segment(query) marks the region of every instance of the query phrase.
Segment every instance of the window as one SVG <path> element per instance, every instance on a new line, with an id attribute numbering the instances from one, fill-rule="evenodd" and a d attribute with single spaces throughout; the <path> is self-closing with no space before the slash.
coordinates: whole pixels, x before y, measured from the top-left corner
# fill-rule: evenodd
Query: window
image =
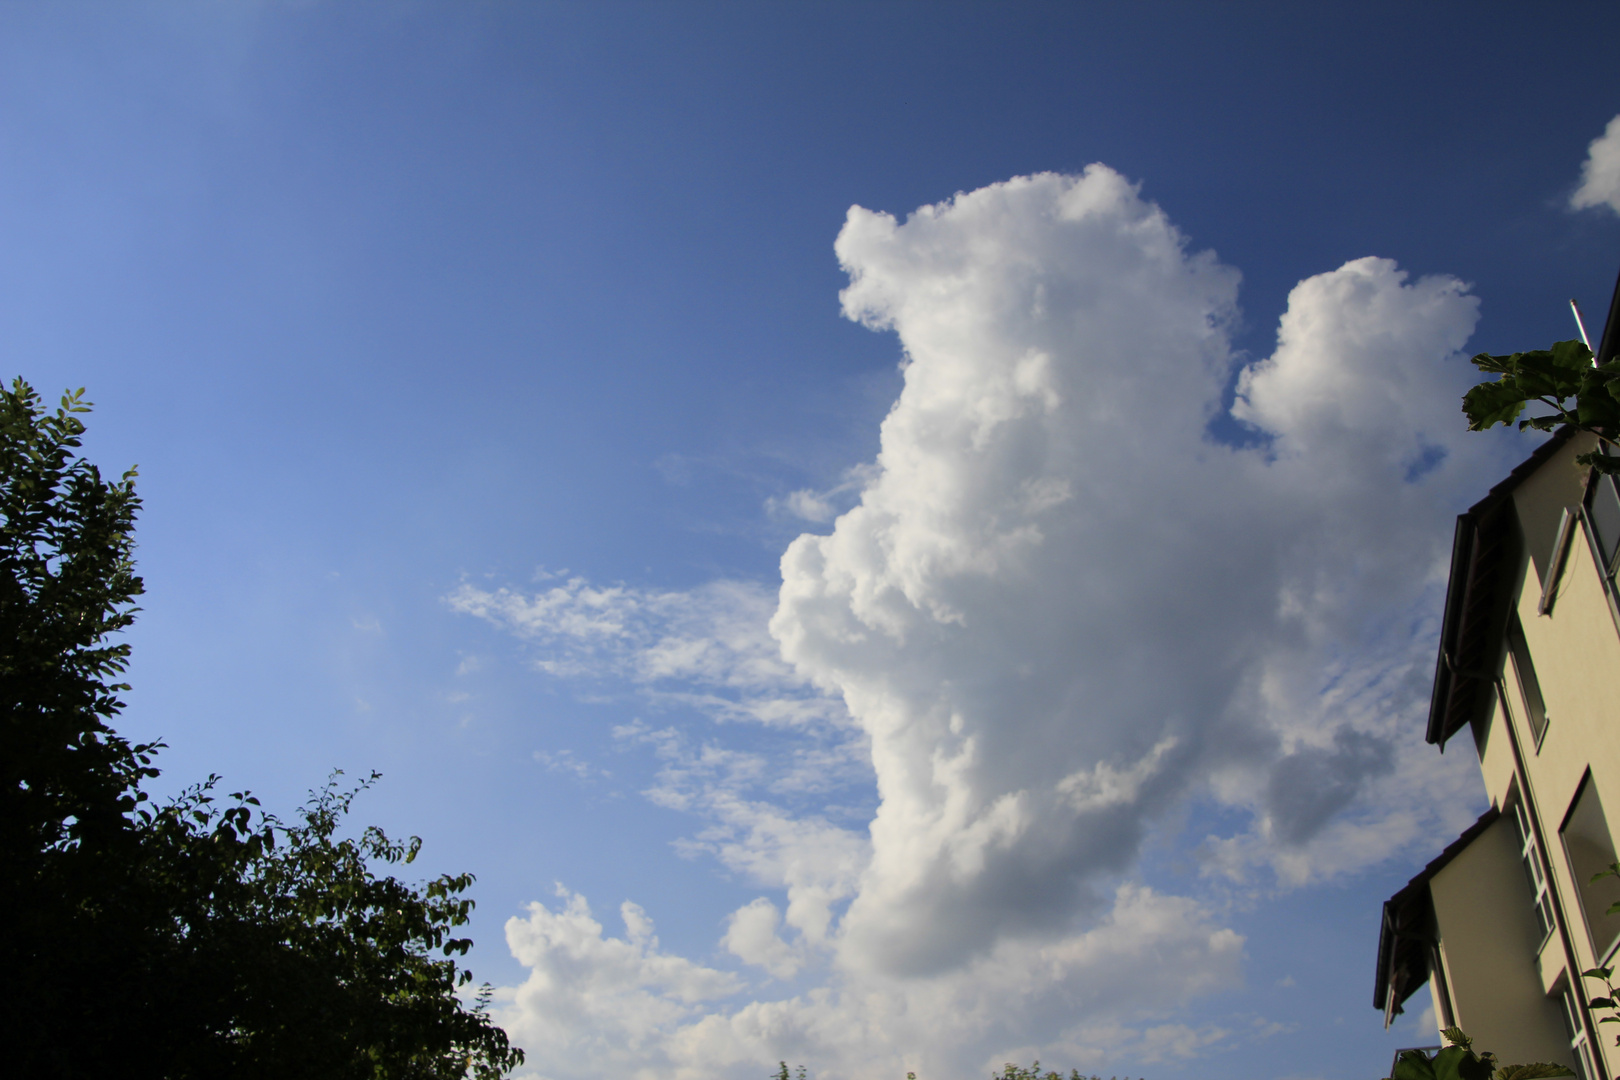
<path id="1" fill-rule="evenodd" d="M 1507 635 L 1510 655 L 1527 716 L 1535 742 L 1539 745 L 1547 726 L 1547 714 L 1543 697 L 1518 615 L 1514 613 L 1509 622 Z"/>
<path id="2" fill-rule="evenodd" d="M 1607 916 L 1610 905 L 1620 900 L 1620 879 L 1611 876 L 1592 881 L 1594 876 L 1610 867 L 1616 860 L 1616 852 L 1596 786 L 1589 771 L 1582 781 L 1560 833 L 1568 856 L 1571 873 L 1575 881 L 1594 956 L 1600 963 L 1620 937 L 1620 916 Z"/>
<path id="3" fill-rule="evenodd" d="M 1615 556 L 1620 547 L 1620 493 L 1616 487 L 1616 477 L 1612 475 L 1599 475 L 1589 487 L 1586 497 L 1586 506 L 1605 572 L 1612 572 L 1615 566 Z"/>
<path id="4" fill-rule="evenodd" d="M 1561 1011 L 1573 1054 L 1578 1080 L 1591 1080 L 1598 1075 L 1594 1068 L 1584 1026 L 1573 994 L 1567 983 L 1557 992 L 1562 1006 Z"/>
<path id="5" fill-rule="evenodd" d="M 1526 873 L 1531 889 L 1536 920 L 1543 941 L 1552 932 L 1555 923 L 1539 851 L 1522 800 L 1517 800 L 1513 803 L 1515 824 L 1518 828 L 1521 846 L 1521 863 Z"/>

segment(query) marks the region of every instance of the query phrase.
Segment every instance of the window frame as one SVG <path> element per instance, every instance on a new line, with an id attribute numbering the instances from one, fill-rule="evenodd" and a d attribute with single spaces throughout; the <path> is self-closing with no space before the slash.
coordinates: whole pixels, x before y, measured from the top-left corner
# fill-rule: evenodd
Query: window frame
<path id="1" fill-rule="evenodd" d="M 1530 729 L 1535 750 L 1539 752 L 1550 726 L 1550 715 L 1520 618 L 1515 610 L 1510 614 L 1505 635 L 1509 663 L 1513 670 L 1526 721 Z"/>
<path id="2" fill-rule="evenodd" d="M 1594 469 L 1589 471 L 1586 484 L 1580 503 L 1574 508 L 1581 525 L 1581 530 L 1585 537 L 1590 555 L 1598 572 L 1602 588 L 1617 632 L 1620 632 L 1620 585 L 1616 581 L 1615 569 L 1620 566 L 1620 543 L 1617 543 L 1615 561 L 1616 567 L 1609 566 L 1605 560 L 1598 531 L 1591 510 L 1591 504 L 1599 487 L 1600 474 Z M 1546 597 L 1548 612 L 1556 598 L 1550 595 Z M 1620 496 L 1620 479 L 1614 482 L 1616 493 Z"/>
<path id="3" fill-rule="evenodd" d="M 1567 1042 L 1573 1053 L 1578 1080 L 1600 1080 L 1601 1074 L 1597 1072 L 1596 1063 L 1585 1026 L 1581 1021 L 1580 1003 L 1576 1000 L 1569 977 L 1561 977 L 1553 993 L 1559 998 L 1559 1011 L 1565 1025 Z"/>
<path id="4" fill-rule="evenodd" d="M 1614 476 L 1598 473 L 1594 470 L 1589 475 L 1581 506 L 1587 517 L 1594 546 L 1594 556 L 1602 574 L 1606 577 L 1612 578 L 1620 561 L 1620 484 Z M 1614 497 L 1613 515 L 1615 536 L 1607 538 L 1598 527 L 1597 515 L 1593 509 L 1594 504 L 1605 490 Z M 1603 550 L 1604 542 L 1613 541 L 1614 551 L 1606 556 Z"/>
<path id="5" fill-rule="evenodd" d="M 1569 876 L 1576 889 L 1572 901 L 1580 912 L 1583 925 L 1586 929 L 1588 946 L 1595 961 L 1601 965 L 1607 964 L 1620 948 L 1620 912 L 1613 916 L 1615 929 L 1612 937 L 1600 948 L 1598 936 L 1594 931 L 1593 921 L 1583 890 L 1592 883 L 1590 879 L 1582 881 L 1583 876 L 1570 849 L 1566 834 L 1580 807 L 1583 798 L 1591 790 L 1609 842 L 1609 852 L 1616 857 L 1611 862 L 1620 861 L 1620 846 L 1616 845 L 1613 831 L 1594 782 L 1591 767 L 1587 766 L 1566 809 L 1557 831 Z"/>
<path id="6" fill-rule="evenodd" d="M 1520 861 L 1532 894 L 1532 909 L 1537 926 L 1542 932 L 1535 951 L 1539 953 L 1556 930 L 1557 924 L 1549 883 L 1546 878 L 1547 866 L 1536 840 L 1535 831 L 1523 798 L 1515 790 L 1510 799 L 1514 825 L 1519 835 Z"/>

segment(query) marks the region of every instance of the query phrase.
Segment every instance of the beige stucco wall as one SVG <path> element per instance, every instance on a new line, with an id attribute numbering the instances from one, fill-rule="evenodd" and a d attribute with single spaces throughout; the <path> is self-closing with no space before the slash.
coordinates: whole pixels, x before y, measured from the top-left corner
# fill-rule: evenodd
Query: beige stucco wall
<path id="1" fill-rule="evenodd" d="M 1504 682 L 1526 759 L 1525 766 L 1554 869 L 1554 881 L 1561 896 L 1580 968 L 1593 967 L 1604 958 L 1594 955 L 1589 930 L 1578 900 L 1590 883 L 1573 876 L 1558 833 L 1587 769 L 1609 815 L 1620 811 L 1620 638 L 1600 574 L 1583 530 L 1577 527 L 1570 540 L 1567 558 L 1554 587 L 1554 604 L 1546 617 L 1536 613 L 1542 582 L 1532 567 L 1519 597 L 1518 610 L 1547 709 L 1548 726 L 1540 747 L 1535 746 L 1523 721 L 1525 705 L 1510 664 L 1505 667 Z M 1569 501 L 1578 501 L 1578 489 Z"/>
<path id="2" fill-rule="evenodd" d="M 1589 637 L 1593 590 L 1569 587 L 1577 579 L 1576 548 L 1585 544 L 1577 529 L 1560 581 L 1559 599 L 1551 616 L 1544 618 L 1537 613 L 1543 578 L 1553 557 L 1553 548 L 1564 508 L 1581 502 L 1586 471 L 1573 463 L 1575 457 L 1590 450 L 1596 439 L 1578 434 L 1541 468 L 1521 482 L 1512 494 L 1524 545 L 1524 563 L 1517 579 L 1517 607 L 1545 698 L 1552 682 L 1568 677 L 1566 668 L 1603 661 L 1584 657 L 1571 665 L 1554 657 L 1565 637 Z M 1498 808 L 1505 806 L 1516 772 L 1512 749 L 1502 726 L 1508 721 L 1498 703 L 1490 713 L 1481 768 L 1489 799 Z M 1539 753 L 1524 718 L 1524 704 L 1504 648 L 1498 669 L 1517 715 L 1520 744 L 1528 759 Z M 1585 556 L 1585 579 L 1597 587 L 1596 601 L 1604 603 L 1589 555 Z M 1583 595 L 1565 610 L 1559 606 L 1571 592 Z M 1556 722 L 1557 709 L 1547 701 L 1548 714 Z M 1550 723 L 1546 738 L 1552 739 L 1554 725 Z M 1559 621 L 1559 631 L 1552 633 L 1553 620 Z M 1572 741 L 1566 737 L 1556 741 L 1566 746 Z M 1559 822 L 1550 824 L 1554 834 Z"/>
<path id="3" fill-rule="evenodd" d="M 1573 876 L 1559 831 L 1588 769 L 1613 831 L 1620 821 L 1620 632 L 1586 535 L 1577 522 L 1560 567 L 1554 545 L 1564 508 L 1580 504 L 1586 473 L 1572 459 L 1589 448 L 1590 440 L 1584 436 L 1570 443 L 1512 493 L 1524 544 L 1515 605 L 1546 707 L 1548 724 L 1539 746 L 1528 727 L 1526 703 L 1514 668 L 1504 647 L 1499 673 L 1506 703 L 1493 706 L 1479 766 L 1492 804 L 1506 809 L 1517 782 L 1509 725 L 1523 754 L 1524 787 L 1537 814 L 1554 891 L 1575 957 L 1575 972 L 1599 964 L 1580 899 L 1588 883 Z M 1568 1063 L 1570 1052 L 1556 1001 L 1547 996 L 1571 976 L 1563 937 L 1556 932 L 1538 951 L 1528 886 L 1518 863 L 1517 832 L 1507 815 L 1434 879 L 1431 888 L 1441 926 L 1442 956 L 1459 1024 L 1506 1061 L 1556 1060 Z M 1544 576 L 1556 572 L 1551 612 L 1538 613 Z M 1614 1046 L 1594 1047 L 1603 1058 L 1620 1058 Z M 1492 878 L 1511 882 L 1511 889 L 1491 888 Z M 1599 1062 L 1604 1076 L 1614 1070 Z"/>
<path id="4" fill-rule="evenodd" d="M 1620 823 L 1620 622 L 1584 529 L 1576 520 L 1561 564 L 1554 546 L 1565 508 L 1580 506 L 1587 473 L 1572 460 L 1592 447 L 1590 437 L 1580 435 L 1517 485 L 1512 495 L 1524 545 L 1513 597 L 1547 713 L 1547 726 L 1539 745 L 1531 732 L 1518 676 L 1504 643 L 1497 672 L 1503 697 L 1494 703 L 1480 741 L 1480 767 L 1487 795 L 1505 815 L 1434 877 L 1429 885 L 1441 934 L 1440 960 L 1457 1024 L 1506 1063 L 1545 1060 L 1574 1064 L 1557 997 L 1572 978 L 1585 997 L 1598 995 L 1602 988 L 1582 982 L 1578 972 L 1606 961 L 1620 968 L 1620 946 L 1609 956 L 1596 955 L 1582 898 L 1590 882 L 1572 873 L 1561 830 L 1585 776 L 1602 803 L 1611 840 Z M 1519 861 L 1519 842 L 1510 802 L 1523 797 L 1536 814 L 1553 897 L 1567 934 L 1556 930 L 1543 941 L 1534 922 L 1531 891 Z M 1614 1076 L 1620 1055 L 1607 1024 L 1594 1050 L 1600 1075 Z M 1539 614 L 1543 578 L 1554 575 L 1549 614 Z M 1612 937 L 1603 923 L 1599 941 Z"/>
<path id="5" fill-rule="evenodd" d="M 1493 705 L 1487 729 L 1488 733 L 1480 763 L 1483 778 L 1488 796 L 1492 805 L 1500 809 L 1506 805 L 1516 771 L 1512 747 L 1504 728 L 1506 720 L 1501 706 L 1499 702 Z"/>
<path id="6" fill-rule="evenodd" d="M 1543 1061 L 1572 1062 L 1557 1003 L 1545 995 L 1534 959 L 1539 941 L 1531 910 L 1531 896 L 1518 862 L 1518 847 L 1512 823 L 1505 817 L 1499 819 L 1431 880 L 1430 888 L 1440 935 L 1440 948 L 1457 1025 L 1476 1039 L 1480 1049 L 1493 1051 L 1505 1064 Z"/>
<path id="7" fill-rule="evenodd" d="M 1575 464 L 1575 458 L 1592 450 L 1596 443 L 1595 437 L 1578 433 L 1533 475 L 1524 479 L 1513 492 L 1513 501 L 1522 529 L 1526 552 L 1534 568 L 1530 576 L 1539 591 L 1539 582 L 1545 576 L 1563 507 L 1580 502 L 1584 489 L 1586 470 Z"/>

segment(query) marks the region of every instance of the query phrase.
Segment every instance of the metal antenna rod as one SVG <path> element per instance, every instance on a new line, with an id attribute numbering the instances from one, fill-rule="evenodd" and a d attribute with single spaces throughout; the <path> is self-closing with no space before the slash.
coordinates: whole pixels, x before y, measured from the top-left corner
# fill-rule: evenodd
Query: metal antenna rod
<path id="1" fill-rule="evenodd" d="M 1574 299 L 1570 299 L 1569 303 L 1579 331 L 1581 339 L 1590 351 L 1591 347 L 1580 308 Z"/>

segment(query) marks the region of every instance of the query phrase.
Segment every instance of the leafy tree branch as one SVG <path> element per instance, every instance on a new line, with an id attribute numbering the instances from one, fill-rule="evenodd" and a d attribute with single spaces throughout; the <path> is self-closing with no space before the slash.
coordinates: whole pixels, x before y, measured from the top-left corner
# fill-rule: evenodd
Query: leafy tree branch
<path id="1" fill-rule="evenodd" d="M 1591 350 L 1580 340 L 1557 341 L 1550 349 L 1499 355 L 1480 353 L 1471 359 L 1478 370 L 1498 377 L 1478 384 L 1465 393 L 1462 406 L 1471 430 L 1486 430 L 1498 424 L 1507 425 L 1516 422 L 1519 430 L 1551 431 L 1566 425 L 1598 436 L 1599 450 L 1579 456 L 1577 463 L 1605 473 L 1620 473 L 1620 458 L 1609 453 L 1620 436 L 1620 357 L 1595 367 Z M 1520 419 L 1526 408 L 1536 403 L 1552 411 Z"/>

